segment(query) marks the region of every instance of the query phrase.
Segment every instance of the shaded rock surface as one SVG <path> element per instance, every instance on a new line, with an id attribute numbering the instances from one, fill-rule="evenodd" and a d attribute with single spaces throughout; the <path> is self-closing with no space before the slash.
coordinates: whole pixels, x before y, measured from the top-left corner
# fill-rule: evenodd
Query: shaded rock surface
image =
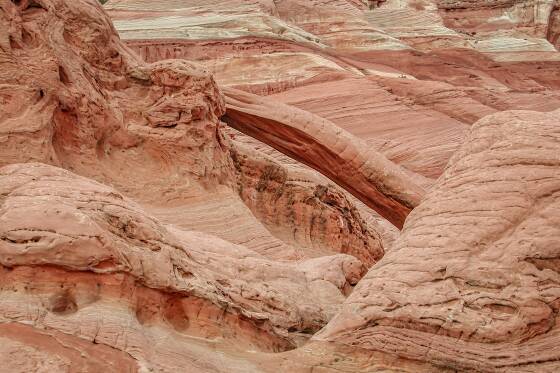
<path id="1" fill-rule="evenodd" d="M 157 5 L 137 0 L 111 0 L 106 6 L 122 39 L 149 62 L 170 58 L 184 58 L 200 62 L 213 73 L 218 83 L 262 95 L 272 95 L 274 99 L 317 114 L 365 141 L 389 159 L 404 167 L 426 188 L 441 174 L 449 158 L 461 143 L 469 126 L 486 115 L 505 110 L 533 110 L 546 112 L 560 108 L 559 53 L 557 49 L 558 5 L 555 1 L 397 1 L 312 1 L 286 0 L 278 1 L 176 2 L 170 1 Z"/>

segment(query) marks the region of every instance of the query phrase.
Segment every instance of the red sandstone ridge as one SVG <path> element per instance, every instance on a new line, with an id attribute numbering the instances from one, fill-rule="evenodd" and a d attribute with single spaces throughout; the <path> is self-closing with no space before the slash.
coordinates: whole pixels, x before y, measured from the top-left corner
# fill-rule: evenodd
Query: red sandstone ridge
<path id="1" fill-rule="evenodd" d="M 343 0 L 331 1 L 301 1 L 297 0 L 269 1 L 168 1 L 158 4 L 135 0 L 111 0 L 106 6 L 120 35 L 130 47 L 150 62 L 170 58 L 184 58 L 198 61 L 211 71 L 219 84 L 262 95 L 271 95 L 274 99 L 316 114 L 363 140 L 390 160 L 403 166 L 420 185 L 427 187 L 441 174 L 449 158 L 461 143 L 469 126 L 484 116 L 499 111 L 515 109 L 549 111 L 560 107 L 560 55 L 557 49 L 557 1 L 534 1 L 470 2 L 429 0 L 372 2 Z"/>
<path id="2" fill-rule="evenodd" d="M 282 152 L 316 169 L 343 187 L 398 227 L 401 228 L 407 215 L 419 202 L 424 193 L 423 189 L 415 184 L 414 180 L 407 175 L 396 165 L 377 152 L 369 150 L 367 145 L 357 138 L 324 119 L 307 112 L 271 101 L 245 92 L 232 89 L 225 89 L 227 112 L 225 121 L 233 127 L 272 146 Z"/>
<path id="3" fill-rule="evenodd" d="M 0 0 L 0 353 L 3 371 L 18 372 L 328 372 L 559 372 L 557 341 L 560 240 L 560 61 L 558 49 L 558 1 L 538 1 L 194 0 L 110 0 L 102 7 L 97 0 Z"/>
<path id="4" fill-rule="evenodd" d="M 403 231 L 389 254 L 369 272 L 346 302 L 343 310 L 314 339 L 385 353 L 412 360 L 431 363 L 443 370 L 447 368 L 464 371 L 555 371 L 559 369 L 558 332 L 557 322 L 560 296 L 558 262 L 560 235 L 560 217 L 556 211 L 560 203 L 560 111 L 545 114 L 523 111 L 512 111 L 494 115 L 477 122 L 465 142 L 450 161 L 445 172 L 421 204 L 408 218 Z"/>

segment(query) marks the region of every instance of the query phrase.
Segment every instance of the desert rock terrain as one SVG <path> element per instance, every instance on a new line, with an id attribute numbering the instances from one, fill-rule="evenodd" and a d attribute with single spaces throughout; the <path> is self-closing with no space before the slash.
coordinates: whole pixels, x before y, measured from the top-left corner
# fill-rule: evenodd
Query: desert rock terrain
<path id="1" fill-rule="evenodd" d="M 5 372 L 502 372 L 557 372 L 560 368 L 558 316 L 560 303 L 560 5 L 557 0 L 227 0 L 110 0 L 103 5 L 97 0 L 0 0 L 0 354 Z"/>

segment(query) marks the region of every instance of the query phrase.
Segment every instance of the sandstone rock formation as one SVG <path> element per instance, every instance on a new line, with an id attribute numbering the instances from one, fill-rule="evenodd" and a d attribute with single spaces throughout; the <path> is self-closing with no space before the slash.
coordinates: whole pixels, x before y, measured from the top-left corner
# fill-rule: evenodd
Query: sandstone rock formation
<path id="1" fill-rule="evenodd" d="M 400 228 L 411 209 L 416 206 L 425 192 L 396 165 L 377 152 L 370 151 L 361 141 L 328 121 L 307 112 L 276 103 L 245 92 L 226 88 L 227 115 L 224 120 L 233 127 L 276 148 L 280 151 L 316 169 L 343 187 L 369 206 Z"/>
<path id="2" fill-rule="evenodd" d="M 167 0 L 108 0 L 104 11 L 98 0 L 0 0 L 0 341 L 1 371 L 20 372 L 395 372 L 555 372 L 560 369 L 557 342 L 560 173 L 560 59 L 558 39 L 560 21 L 557 1 L 345 0 Z"/>
<path id="3" fill-rule="evenodd" d="M 140 196 L 166 195 L 168 199 L 178 198 L 185 188 L 185 178 L 198 182 L 217 183 L 227 177 L 227 162 L 216 135 L 217 118 L 224 113 L 224 102 L 210 74 L 186 61 L 168 61 L 147 65 L 120 42 L 109 20 L 94 2 L 53 1 L 3 1 L 2 6 L 1 80 L 2 88 L 0 165 L 21 162 L 35 161 L 53 164 L 117 185 L 124 191 Z M 150 185 L 144 181 L 151 178 Z"/>
<path id="4" fill-rule="evenodd" d="M 5 273 L 3 291 L 14 295 L 5 297 L 4 321 L 25 320 L 33 303 L 38 301 L 36 312 L 47 312 L 76 328 L 80 323 L 82 308 L 95 307 L 97 302 L 105 303 L 103 287 L 111 287 L 111 278 L 120 276 L 131 288 L 133 299 L 112 299 L 118 303 L 138 302 L 128 311 L 142 323 L 166 322 L 180 332 L 194 329 L 208 336 L 218 331 L 203 327 L 205 317 L 212 321 L 219 313 L 225 320 L 237 318 L 230 332 L 240 344 L 250 325 L 272 335 L 268 346 L 261 343 L 268 338 L 251 341 L 253 348 L 276 350 L 289 348 L 291 342 L 287 331 L 312 333 L 324 325 L 349 290 L 361 277 L 365 268 L 357 258 L 346 255 L 319 258 L 300 262 L 296 265 L 282 264 L 267 260 L 253 251 L 204 234 L 167 227 L 148 215 L 137 205 L 113 189 L 51 166 L 30 163 L 7 166 L 1 169 L 2 198 L 0 212 L 1 232 L 0 261 Z M 18 281 L 18 274 L 39 273 L 60 284 L 60 290 L 50 289 L 38 279 L 28 278 L 33 290 L 27 292 Z M 80 281 L 72 285 L 70 279 L 84 277 L 85 284 Z M 73 313 L 73 321 L 62 317 Z M 50 327 L 42 323 L 37 327 Z M 305 291 L 307 297 L 299 297 Z"/>
<path id="5" fill-rule="evenodd" d="M 453 157 L 438 182 L 416 210 L 412 212 L 391 252 L 369 272 L 346 302 L 343 311 L 315 338 L 431 363 L 438 367 L 464 371 L 554 371 L 558 369 L 559 351 L 555 348 L 558 338 L 558 304 L 560 297 L 558 262 L 560 235 L 560 221 L 557 212 L 560 200 L 560 111 L 545 114 L 523 111 L 512 111 L 494 115 L 477 122 L 465 142 Z"/>
<path id="6" fill-rule="evenodd" d="M 18 372 L 28 369 L 90 370 L 109 369 L 169 371 L 186 364 L 197 370 L 207 370 L 208 360 L 186 362 L 189 358 L 165 359 L 180 350 L 195 352 L 196 338 L 226 346 L 234 341 L 237 350 L 280 351 L 297 347 L 328 322 L 365 271 L 384 254 L 383 236 L 365 219 L 347 193 L 310 170 L 279 163 L 257 149 L 239 143 L 224 132 L 219 117 L 224 114 L 224 99 L 211 75 L 202 68 L 182 60 L 145 63 L 121 43 L 110 21 L 96 1 L 39 0 L 1 3 L 0 135 L 2 172 L 0 210 L 0 251 L 2 255 L 2 290 L 6 296 L 1 311 L 5 357 L 19 349 L 23 350 L 11 367 Z M 83 355 L 106 354 L 108 360 L 75 361 L 75 354 L 60 346 L 75 342 Z M 159 338 L 168 338 L 168 343 L 151 348 Z M 89 347 L 92 343 L 111 347 L 117 350 Z M 59 341 L 50 348 L 44 347 L 54 340 Z M 141 206 L 122 195 L 134 197 Z M 44 366 L 34 360 L 45 358 Z"/>
<path id="7" fill-rule="evenodd" d="M 106 6 L 121 36 L 132 48 L 150 62 L 170 58 L 184 58 L 201 62 L 214 74 L 218 83 L 273 98 L 321 116 L 369 143 L 373 148 L 406 168 L 420 185 L 428 188 L 442 172 L 449 158 L 461 143 L 470 125 L 482 117 L 497 111 L 516 109 L 550 111 L 559 107 L 560 67 L 559 53 L 555 47 L 558 24 L 557 2 L 551 1 L 419 1 L 302 1 L 298 0 L 185 2 L 169 1 L 158 5 L 138 0 L 111 0 Z"/>
<path id="8" fill-rule="evenodd" d="M 231 151 L 232 158 L 238 174 L 238 187 L 241 198 L 251 210 L 272 233 L 295 246 L 302 246 L 307 249 L 296 258 L 321 256 L 327 253 L 348 253 L 362 261 L 368 268 L 381 258 L 388 244 L 386 234 L 377 224 L 372 224 L 364 220 L 361 215 L 367 216 L 368 212 L 360 211 L 350 197 L 326 180 L 321 180 L 307 170 L 296 170 L 282 165 L 272 158 L 257 153 L 247 145 L 237 144 Z M 287 259 L 287 252 L 266 255 L 278 259 Z"/>
<path id="9" fill-rule="evenodd" d="M 124 193 L 137 199 L 162 216 L 176 215 L 170 223 L 180 222 L 183 226 L 218 235 L 234 243 L 248 243 L 248 247 L 275 258 L 296 259 L 308 256 L 301 247 L 293 247 L 274 237 L 239 199 L 237 173 L 230 152 L 236 147 L 221 133 L 219 117 L 224 113 L 224 100 L 211 75 L 201 68 L 183 60 L 167 61 L 145 64 L 119 41 L 109 20 L 95 4 L 69 4 L 63 0 L 31 3 L 21 2 L 18 6 L 10 1 L 3 5 L 2 22 L 6 25 L 1 57 L 5 67 L 0 73 L 3 84 L 0 96 L 5 104 L 1 108 L 0 165 L 21 162 L 38 161 L 63 167 L 77 173 L 117 187 Z M 296 224 L 307 231 L 304 241 L 313 243 L 325 239 L 332 240 L 350 225 L 361 225 L 359 214 L 345 215 L 341 207 L 331 220 L 316 220 L 313 212 L 302 221 L 298 215 L 284 230 L 290 232 Z M 356 237 L 350 236 L 351 243 L 338 248 L 347 251 L 362 251 L 370 266 L 383 250 L 379 237 L 372 238 L 376 233 L 360 233 Z M 200 207 L 201 199 L 204 210 L 186 219 L 202 221 L 204 226 L 193 226 L 176 213 L 179 205 L 184 210 L 193 203 Z M 219 217 L 214 216 L 210 203 L 204 203 L 215 194 L 225 206 Z M 231 224 L 231 214 L 239 217 L 238 226 L 248 226 L 244 232 L 239 228 L 231 236 L 223 227 Z M 312 234 L 314 230 L 324 231 L 319 239 Z M 311 195 L 317 186 L 309 185 Z M 280 253 L 269 253 L 280 248 Z M 318 208 L 317 217 L 323 213 Z"/>

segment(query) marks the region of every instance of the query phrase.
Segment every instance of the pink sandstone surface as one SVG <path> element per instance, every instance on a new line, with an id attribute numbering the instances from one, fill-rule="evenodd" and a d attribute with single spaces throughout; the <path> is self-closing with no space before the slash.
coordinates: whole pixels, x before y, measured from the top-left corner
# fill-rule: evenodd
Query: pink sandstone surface
<path id="1" fill-rule="evenodd" d="M 560 5 L 559 1 L 361 0 L 109 0 L 103 7 L 98 0 L 0 0 L 0 353 L 3 372 L 496 372 L 555 372 L 560 370 L 558 344 L 560 225 Z"/>
<path id="2" fill-rule="evenodd" d="M 560 217 L 555 212 L 560 202 L 560 140 L 559 111 L 543 114 L 525 111 L 509 111 L 489 116 L 476 123 L 463 144 L 449 162 L 443 175 L 417 208 L 410 214 L 403 230 L 390 252 L 369 272 L 345 303 L 344 308 L 315 339 L 331 341 L 389 353 L 460 370 L 501 371 L 554 371 L 558 369 L 559 350 L 555 348 L 558 336 L 557 322 L 560 296 L 558 258 Z"/>

